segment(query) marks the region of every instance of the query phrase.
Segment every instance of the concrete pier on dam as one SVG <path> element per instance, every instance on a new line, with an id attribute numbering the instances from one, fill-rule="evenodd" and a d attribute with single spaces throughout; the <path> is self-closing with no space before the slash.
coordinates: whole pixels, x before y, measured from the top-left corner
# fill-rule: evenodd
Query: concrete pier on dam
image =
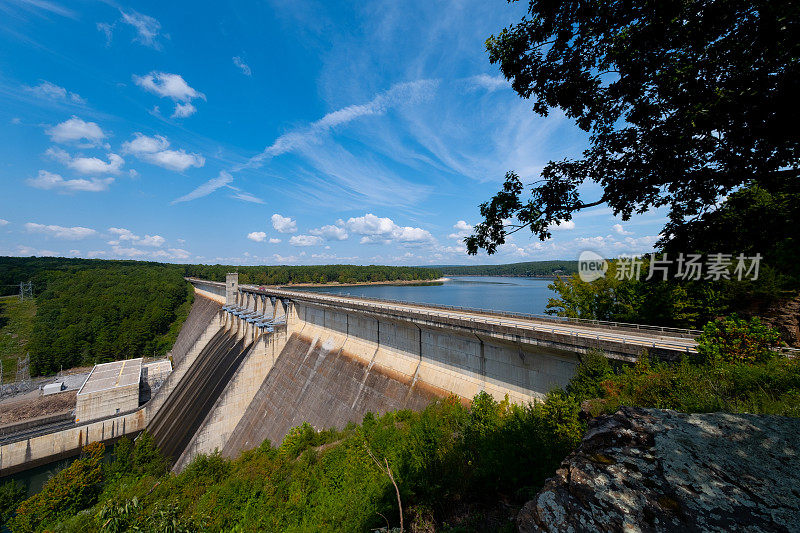
<path id="1" fill-rule="evenodd" d="M 27 435 L 12 442 L 0 442 L 0 476 L 69 451 L 73 453 L 90 442 L 148 430 L 164 453 L 172 459 L 175 471 L 183 469 L 196 455 L 217 450 L 231 458 L 268 440 L 277 446 L 291 427 L 307 422 L 319 429 L 359 422 L 367 412 L 381 413 L 399 408 L 420 409 L 436 398 L 454 394 L 467 403 L 480 390 L 518 403 L 542 399 L 551 388 L 564 386 L 573 375 L 581 353 L 598 349 L 609 357 L 630 362 L 646 351 L 670 358 L 697 350 L 693 332 L 631 325 L 574 321 L 398 302 L 390 302 L 276 288 L 239 285 L 237 274 L 229 274 L 225 283 L 189 278 L 196 291 L 195 303 L 171 353 L 173 370 L 149 399 L 135 410 L 100 420 L 85 419 L 50 433 Z"/>

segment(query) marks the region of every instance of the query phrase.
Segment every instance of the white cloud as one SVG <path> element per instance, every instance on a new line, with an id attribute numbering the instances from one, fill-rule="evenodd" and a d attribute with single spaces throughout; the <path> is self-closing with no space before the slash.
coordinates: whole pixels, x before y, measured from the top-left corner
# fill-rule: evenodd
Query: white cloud
<path id="1" fill-rule="evenodd" d="M 86 103 L 85 99 L 76 93 L 68 91 L 62 87 L 45 80 L 38 85 L 34 86 L 25 86 L 24 88 L 31 93 L 40 98 L 82 105 Z"/>
<path id="2" fill-rule="evenodd" d="M 496 76 L 492 76 L 485 74 L 473 76 L 468 79 L 468 80 L 473 87 L 486 89 L 489 93 L 504 87 L 509 87 L 510 83 L 501 75 Z"/>
<path id="3" fill-rule="evenodd" d="M 152 137 L 146 136 L 139 132 L 135 132 L 133 140 L 124 142 L 122 146 L 124 151 L 135 154 L 142 153 L 153 153 L 167 149 L 171 143 L 164 137 L 159 135 Z"/>
<path id="4" fill-rule="evenodd" d="M 385 114 L 392 107 L 398 104 L 419 101 L 429 98 L 435 89 L 438 82 L 431 80 L 419 80 L 394 85 L 388 90 L 379 94 L 366 104 L 353 105 L 331 112 L 304 128 L 292 131 L 280 136 L 260 154 L 252 158 L 245 166 L 250 167 L 260 166 L 265 161 L 313 143 L 318 137 L 327 133 L 338 126 L 346 124 L 361 117 Z"/>
<path id="5" fill-rule="evenodd" d="M 348 238 L 348 234 L 345 228 L 340 225 L 325 225 L 320 228 L 310 230 L 309 233 L 313 235 L 319 236 L 327 240 L 345 240 Z M 344 223 L 340 221 L 340 224 Z"/>
<path id="6" fill-rule="evenodd" d="M 276 238 L 270 238 L 269 241 L 270 244 L 277 244 L 283 241 L 280 240 L 282 239 Z"/>
<path id="7" fill-rule="evenodd" d="M 135 258 L 139 258 L 148 254 L 146 251 L 133 247 L 112 246 L 112 251 L 115 256 L 120 257 Z"/>
<path id="8" fill-rule="evenodd" d="M 168 250 L 171 255 L 171 259 L 176 260 L 184 260 L 189 259 L 191 253 L 186 250 L 178 248 L 169 248 Z"/>
<path id="9" fill-rule="evenodd" d="M 9 224 L 9 221 L 8 221 L 4 219 L 0 219 L 0 227 L 5 226 Z"/>
<path id="10" fill-rule="evenodd" d="M 471 234 L 473 229 L 473 226 L 462 220 L 459 220 L 453 227 L 456 231 L 448 235 L 448 238 L 453 239 L 461 240 Z"/>
<path id="11" fill-rule="evenodd" d="M 66 227 L 55 225 L 46 225 L 30 222 L 25 224 L 25 228 L 27 232 L 44 234 L 55 238 L 69 240 L 78 240 L 93 236 L 97 234 L 96 230 L 80 226 L 72 227 Z"/>
<path id="12" fill-rule="evenodd" d="M 249 66 L 240 58 L 240 57 L 236 56 L 232 58 L 234 64 L 247 76 L 251 76 L 252 72 Z"/>
<path id="13" fill-rule="evenodd" d="M 431 243 L 436 242 L 430 232 L 421 228 L 411 227 L 403 227 L 396 224 L 391 219 L 378 217 L 373 214 L 369 213 L 361 217 L 350 218 L 344 225 L 350 231 L 363 236 L 360 242 L 361 244 L 397 242 L 403 244 L 413 244 Z"/>
<path id="14" fill-rule="evenodd" d="M 254 232 L 248 233 L 247 238 L 255 242 L 263 242 L 267 239 L 267 235 L 266 233 L 262 231 L 257 231 L 259 232 Z"/>
<path id="15" fill-rule="evenodd" d="M 290 237 L 289 244 L 293 246 L 312 246 L 322 244 L 323 240 L 320 236 L 305 235 L 297 235 Z"/>
<path id="16" fill-rule="evenodd" d="M 155 247 L 159 247 L 164 244 L 165 240 L 162 236 L 158 235 L 144 235 L 146 236 L 139 241 L 140 246 L 141 245 Z"/>
<path id="17" fill-rule="evenodd" d="M 271 222 L 274 229 L 280 233 L 293 233 L 297 232 L 297 228 L 296 221 L 289 217 L 285 217 L 277 213 L 274 213 L 271 218 Z"/>
<path id="18" fill-rule="evenodd" d="M 113 153 L 108 153 L 108 163 L 96 157 L 71 157 L 65 150 L 55 147 L 51 147 L 44 154 L 79 172 L 85 174 L 99 174 L 103 173 L 118 174 L 121 168 L 124 163 L 124 159 L 118 155 Z"/>
<path id="19" fill-rule="evenodd" d="M 162 97 L 170 98 L 177 103 L 173 117 L 186 117 L 197 111 L 191 103 L 195 99 L 206 99 L 205 95 L 191 87 L 188 84 L 180 75 L 176 74 L 154 71 L 142 76 L 132 75 L 135 83 L 147 91 Z"/>
<path id="20" fill-rule="evenodd" d="M 178 171 L 183 171 L 190 167 L 202 167 L 205 162 L 205 158 L 199 154 L 193 153 L 188 153 L 182 150 L 166 150 L 149 154 L 136 154 L 140 159 L 169 170 Z"/>
<path id="21" fill-rule="evenodd" d="M 56 252 L 48 250 L 42 250 L 33 248 L 29 246 L 19 245 L 16 250 L 16 256 L 26 256 L 53 257 L 58 255 Z"/>
<path id="22" fill-rule="evenodd" d="M 233 181 L 233 177 L 228 173 L 224 171 L 221 171 L 218 176 L 201 185 L 189 193 L 172 201 L 172 204 L 189 201 L 206 196 L 220 188 L 225 186 Z"/>
<path id="23" fill-rule="evenodd" d="M 129 13 L 121 11 L 123 22 L 133 27 L 138 34 L 134 40 L 146 46 L 157 49 L 161 49 L 157 39 L 161 26 L 160 22 L 155 18 L 133 11 Z M 108 30 L 101 28 L 106 34 L 107 39 L 110 41 L 110 26 Z"/>
<path id="24" fill-rule="evenodd" d="M 264 200 L 261 199 L 252 194 L 231 185 L 227 185 L 228 188 L 234 191 L 234 193 L 231 197 L 242 201 L 259 204 L 265 204 Z"/>
<path id="25" fill-rule="evenodd" d="M 77 192 L 98 192 L 107 190 L 109 186 L 114 180 L 114 178 L 66 179 L 59 175 L 44 170 L 40 170 L 37 178 L 33 178 L 26 180 L 27 184 L 35 188 L 46 190 L 59 189 L 64 191 Z"/>
<path id="26" fill-rule="evenodd" d="M 103 33 L 106 39 L 106 46 L 110 46 L 113 38 L 113 34 L 114 24 L 111 24 L 100 22 L 96 24 L 97 29 Z"/>
<path id="27" fill-rule="evenodd" d="M 170 143 L 165 137 L 158 135 L 150 137 L 136 131 L 133 140 L 124 142 L 122 146 L 123 153 L 133 154 L 139 159 L 166 169 L 176 171 L 184 171 L 190 167 L 202 167 L 205 163 L 205 159 L 202 155 L 195 153 L 187 153 L 184 149 L 176 150 L 169 150 Z"/>
<path id="28" fill-rule="evenodd" d="M 90 251 L 87 253 L 87 257 L 90 258 L 95 258 L 103 256 L 104 256 L 108 253 L 106 251 L 94 250 L 95 251 Z"/>
<path id="29" fill-rule="evenodd" d="M 567 231 L 575 229 L 575 222 L 572 220 L 565 221 L 563 220 L 557 223 L 552 225 L 548 228 L 552 231 Z"/>
<path id="30" fill-rule="evenodd" d="M 110 227 L 108 230 L 111 233 L 117 236 L 118 240 L 122 241 L 127 240 L 133 241 L 139 238 L 131 231 L 125 228 Z"/>
<path id="31" fill-rule="evenodd" d="M 612 226 L 612 228 L 617 234 L 624 235 L 631 235 L 634 233 L 633 232 L 625 230 L 621 224 L 617 223 Z"/>
<path id="32" fill-rule="evenodd" d="M 172 118 L 185 118 L 190 116 L 197 111 L 196 107 L 190 103 L 180 104 L 182 103 L 176 103 L 175 109 L 173 115 L 172 113 Z"/>
<path id="33" fill-rule="evenodd" d="M 161 247 L 166 242 L 165 238 L 159 235 L 146 235 L 142 237 L 133 233 L 131 230 L 125 228 L 109 227 L 108 232 L 116 236 L 116 239 L 107 243 L 113 246 L 118 246 L 121 242 L 126 241 L 137 244 L 138 245 L 152 247 Z"/>
<path id="34" fill-rule="evenodd" d="M 74 115 L 71 118 L 48 129 L 44 132 L 55 142 L 63 143 L 84 140 L 94 146 L 107 137 L 99 125 L 93 122 L 86 122 Z"/>

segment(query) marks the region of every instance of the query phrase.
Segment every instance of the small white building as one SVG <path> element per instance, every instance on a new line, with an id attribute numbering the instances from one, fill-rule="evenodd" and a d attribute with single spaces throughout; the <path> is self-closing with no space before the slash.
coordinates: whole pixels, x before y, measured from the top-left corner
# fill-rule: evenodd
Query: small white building
<path id="1" fill-rule="evenodd" d="M 52 383 L 45 384 L 42 388 L 42 395 L 45 396 L 59 393 L 63 391 L 66 387 L 63 382 L 56 382 Z"/>

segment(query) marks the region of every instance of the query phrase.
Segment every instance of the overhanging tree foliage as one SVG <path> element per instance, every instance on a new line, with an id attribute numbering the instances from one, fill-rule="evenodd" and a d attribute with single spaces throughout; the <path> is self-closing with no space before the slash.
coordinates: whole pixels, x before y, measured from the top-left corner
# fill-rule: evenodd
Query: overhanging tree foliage
<path id="1" fill-rule="evenodd" d="M 465 240 L 470 254 L 481 248 L 493 254 L 508 234 L 526 227 L 543 240 L 550 237 L 549 227 L 584 208 L 605 203 L 624 219 L 652 208 L 666 206 L 670 215 L 664 233 L 670 236 L 688 220 L 715 205 L 720 198 L 746 183 L 756 183 L 769 191 L 774 183 L 798 178 L 800 66 L 800 3 L 787 0 L 651 0 L 647 1 L 591 0 L 554 1 L 532 0 L 525 18 L 486 40 L 491 63 L 497 63 L 520 97 L 534 100 L 533 110 L 543 116 L 556 107 L 592 136 L 582 159 L 552 161 L 545 166 L 528 199 L 522 198 L 525 188 L 517 173 L 507 172 L 503 190 L 479 208 L 484 219 Z M 597 198 L 584 199 L 578 189 L 586 182 L 596 182 L 604 190 Z M 503 223 L 513 217 L 518 223 Z"/>

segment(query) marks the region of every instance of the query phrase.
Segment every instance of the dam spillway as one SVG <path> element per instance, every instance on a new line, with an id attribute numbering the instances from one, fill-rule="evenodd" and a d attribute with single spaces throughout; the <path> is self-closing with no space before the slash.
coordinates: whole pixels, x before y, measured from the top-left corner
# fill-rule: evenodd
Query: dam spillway
<path id="1" fill-rule="evenodd" d="M 171 392 L 162 406 L 148 423 L 147 428 L 163 453 L 174 461 L 178 459 L 188 443 L 238 367 L 251 344 L 246 338 L 238 338 L 234 332 L 222 328 L 207 344 L 182 379 Z"/>

